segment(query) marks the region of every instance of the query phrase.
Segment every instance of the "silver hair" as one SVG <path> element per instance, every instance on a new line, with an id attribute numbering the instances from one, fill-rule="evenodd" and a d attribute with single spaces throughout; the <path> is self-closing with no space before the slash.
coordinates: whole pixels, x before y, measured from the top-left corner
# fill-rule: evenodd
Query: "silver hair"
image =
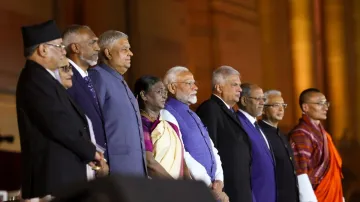
<path id="1" fill-rule="evenodd" d="M 235 75 L 240 75 L 240 73 L 232 67 L 230 66 L 221 66 L 215 70 L 212 75 L 212 87 L 213 91 L 215 89 L 215 85 L 222 84 L 224 84 L 225 81 L 228 76 Z"/>
<path id="2" fill-rule="evenodd" d="M 269 90 L 265 92 L 264 91 L 264 96 L 266 99 L 265 105 L 266 103 L 267 105 L 268 99 L 268 97 L 272 95 L 276 95 L 281 96 L 282 95 L 280 91 L 276 90 Z"/>
<path id="3" fill-rule="evenodd" d="M 62 37 L 63 43 L 66 47 L 66 51 L 69 52 L 69 45 L 73 43 L 77 43 L 79 42 L 79 38 L 78 37 L 80 33 L 79 32 L 80 30 L 85 29 L 91 30 L 92 29 L 88 26 L 84 25 L 72 25 L 69 27 L 63 32 Z"/>
<path id="4" fill-rule="evenodd" d="M 167 71 L 164 77 L 163 82 L 165 86 L 174 82 L 176 82 L 178 74 L 182 73 L 183 72 L 189 72 L 189 69 L 185 67 L 181 66 L 176 66 L 174 67 L 173 67 Z"/>
<path id="5" fill-rule="evenodd" d="M 100 52 L 99 57 L 100 61 L 102 61 L 106 58 L 105 57 L 103 54 L 104 49 L 108 48 L 112 48 L 112 47 L 116 41 L 123 38 L 128 39 L 128 37 L 125 33 L 115 30 L 108 30 L 99 36 L 99 38 L 98 43 L 100 48 Z"/>

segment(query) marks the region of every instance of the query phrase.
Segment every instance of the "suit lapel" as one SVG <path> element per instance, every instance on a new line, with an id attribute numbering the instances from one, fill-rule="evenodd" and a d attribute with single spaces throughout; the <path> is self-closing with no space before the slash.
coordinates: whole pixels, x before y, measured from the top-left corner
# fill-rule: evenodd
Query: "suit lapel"
<path id="1" fill-rule="evenodd" d="M 32 61 L 26 61 L 31 63 L 29 65 L 35 68 L 39 68 L 44 75 L 44 77 L 49 79 L 50 81 L 54 83 L 57 93 L 60 97 L 61 100 L 61 96 L 62 97 L 69 100 L 71 104 L 75 109 L 75 110 L 79 115 L 85 122 L 86 123 L 87 121 L 84 115 L 84 114 L 77 106 L 73 101 L 69 95 L 66 91 L 66 90 L 59 81 L 54 78 L 46 69 L 37 63 Z"/>
<path id="2" fill-rule="evenodd" d="M 250 130 L 249 132 L 255 133 L 259 133 L 256 129 L 248 119 L 243 113 L 239 111 L 238 113 L 240 116 L 240 118 L 244 124 L 245 124 L 248 129 L 249 130 Z"/>
<path id="3" fill-rule="evenodd" d="M 270 142 L 268 140 L 268 142 L 270 149 L 268 148 L 264 138 L 262 134 L 259 133 L 259 132 L 254 126 L 243 113 L 239 111 L 240 119 L 243 120 L 241 121 L 247 125 L 244 127 L 247 127 L 250 133 L 251 132 L 252 134 L 256 134 L 258 135 L 257 139 L 260 139 L 258 140 L 263 141 L 262 147 L 266 154 L 272 159 L 272 163 L 275 164 L 275 160 L 272 154 Z"/>
<path id="4" fill-rule="evenodd" d="M 227 107 L 223 101 L 216 96 L 215 95 L 211 95 L 211 99 L 215 101 L 221 108 L 225 113 L 227 115 L 242 128 L 242 126 L 235 113 L 232 113 L 228 107 Z"/>
<path id="5" fill-rule="evenodd" d="M 101 112 L 98 110 L 100 110 L 99 107 L 95 101 L 89 88 L 85 82 L 84 78 L 83 78 L 77 70 L 77 69 L 73 67 L 74 79 L 75 82 L 79 83 L 79 84 L 83 89 L 89 97 L 89 98 L 91 101 L 91 102 L 94 106 L 98 114 L 101 116 Z"/>
<path id="6" fill-rule="evenodd" d="M 82 110 L 79 108 L 78 107 L 75 102 L 74 102 L 70 96 L 66 91 L 66 89 L 62 86 L 60 82 L 59 82 L 54 78 L 50 75 L 48 76 L 51 76 L 53 80 L 55 83 L 55 85 L 60 96 L 63 96 L 67 98 L 68 99 L 75 110 L 84 121 L 87 122 L 87 121 Z"/>

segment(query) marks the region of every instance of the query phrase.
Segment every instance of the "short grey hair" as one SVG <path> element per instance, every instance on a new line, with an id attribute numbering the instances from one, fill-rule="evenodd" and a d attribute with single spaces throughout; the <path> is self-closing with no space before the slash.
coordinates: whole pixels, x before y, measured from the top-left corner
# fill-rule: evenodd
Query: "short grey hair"
<path id="1" fill-rule="evenodd" d="M 41 44 L 37 44 L 26 48 L 24 48 L 24 54 L 25 58 L 28 58 L 33 55 L 39 46 Z"/>
<path id="2" fill-rule="evenodd" d="M 75 25 L 77 24 L 69 26 L 63 33 L 62 36 L 63 44 L 67 47 L 65 48 L 68 54 L 69 52 L 69 45 L 74 44 L 72 43 L 77 43 L 79 42 L 79 38 L 78 38 L 80 29 L 81 30 L 84 29 L 92 30 L 91 29 L 89 26 L 83 25 Z"/>
<path id="3" fill-rule="evenodd" d="M 251 90 L 254 85 L 255 87 L 255 84 L 247 83 L 242 83 L 240 86 L 242 90 L 240 94 L 240 97 L 250 96 L 251 94 Z"/>
<path id="4" fill-rule="evenodd" d="M 213 73 L 212 78 L 212 87 L 213 91 L 215 89 L 215 85 L 222 84 L 223 84 L 228 76 L 235 75 L 240 75 L 240 73 L 232 67 L 230 66 L 220 66 L 220 67 L 216 69 Z"/>
<path id="5" fill-rule="evenodd" d="M 177 78 L 178 75 L 183 72 L 190 72 L 189 69 L 183 66 L 177 66 L 173 67 L 167 71 L 164 77 L 163 82 L 166 87 L 169 84 L 176 82 Z"/>
<path id="6" fill-rule="evenodd" d="M 100 61 L 102 61 L 105 59 L 105 55 L 103 54 L 104 50 L 104 49 L 109 48 L 109 49 L 112 48 L 112 47 L 116 41 L 123 38 L 128 39 L 128 37 L 125 33 L 115 30 L 108 30 L 99 36 L 99 38 L 98 43 L 100 48 L 100 52 L 99 57 Z"/>
<path id="7" fill-rule="evenodd" d="M 268 97 L 272 95 L 276 95 L 280 96 L 283 94 L 278 90 L 269 90 L 265 92 L 264 91 L 264 96 L 266 99 L 265 105 L 268 101 Z"/>

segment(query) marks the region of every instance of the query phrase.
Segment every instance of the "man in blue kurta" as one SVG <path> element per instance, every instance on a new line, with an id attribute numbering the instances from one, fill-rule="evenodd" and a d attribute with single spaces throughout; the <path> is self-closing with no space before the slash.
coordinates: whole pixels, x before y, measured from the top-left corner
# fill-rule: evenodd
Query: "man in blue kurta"
<path id="1" fill-rule="evenodd" d="M 217 199 L 221 201 L 228 201 L 227 195 L 222 191 L 223 187 L 223 172 L 219 155 L 210 138 L 206 128 L 196 113 L 189 108 L 189 105 L 197 103 L 197 93 L 198 87 L 196 86 L 194 78 L 191 72 L 185 67 L 178 66 L 170 69 L 166 74 L 164 79 L 164 83 L 171 95 L 166 103 L 165 108 L 169 115 L 165 119 L 175 124 L 179 127 L 185 149 L 185 154 L 184 156 L 186 163 L 193 178 L 205 182 L 212 190 Z"/>
<path id="2" fill-rule="evenodd" d="M 256 117 L 261 116 L 265 102 L 265 98 L 262 89 L 256 85 L 245 83 L 241 85 L 242 90 L 239 102 L 238 101 L 239 110 L 237 113 L 240 121 L 248 135 L 251 143 L 252 152 L 251 175 L 252 190 L 257 202 L 276 202 L 276 192 L 275 169 L 275 163 L 272 151 L 269 143 L 266 137 L 258 125 Z"/>
<path id="3" fill-rule="evenodd" d="M 105 130 L 107 137 L 107 144 L 110 172 L 110 174 L 118 173 L 124 175 L 143 177 L 147 176 L 145 157 L 145 151 L 141 119 L 137 101 L 124 79 L 123 75 L 130 67 L 131 56 L 134 54 L 130 51 L 130 46 L 127 35 L 121 32 L 110 30 L 102 34 L 99 38 L 100 53 L 99 56 L 100 61 L 99 65 L 89 70 L 90 77 L 93 83 L 99 99 L 99 103 L 103 113 L 105 126 Z"/>

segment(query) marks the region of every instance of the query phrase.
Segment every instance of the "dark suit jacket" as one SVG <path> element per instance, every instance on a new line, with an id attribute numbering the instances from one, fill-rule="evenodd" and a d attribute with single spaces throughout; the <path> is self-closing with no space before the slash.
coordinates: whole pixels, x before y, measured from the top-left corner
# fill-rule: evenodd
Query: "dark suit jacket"
<path id="1" fill-rule="evenodd" d="M 102 115 L 100 108 L 97 104 L 91 93 L 91 92 L 84 79 L 75 67 L 73 67 L 73 79 L 72 77 L 73 84 L 71 88 L 67 90 L 69 94 L 75 102 L 85 113 L 91 121 L 92 123 L 96 141 L 97 144 L 105 148 L 106 148 L 106 138 L 104 125 Z"/>
<path id="2" fill-rule="evenodd" d="M 61 84 L 44 68 L 40 65 L 32 61 L 27 61 L 25 66 L 20 75 L 17 86 L 16 99 L 16 103 L 18 123 L 21 144 L 22 166 L 22 194 L 23 198 L 41 197 L 48 194 L 55 195 L 56 190 L 60 189 L 73 182 L 82 181 L 86 181 L 86 164 L 93 160 L 95 155 L 96 149 L 89 139 L 89 132 L 86 119 L 83 114 L 75 105 Z"/>
<path id="3" fill-rule="evenodd" d="M 267 138 L 273 150 L 276 162 L 276 170 L 277 192 L 277 202 L 298 202 L 299 200 L 297 177 L 293 160 L 294 159 L 293 152 L 289 143 L 285 135 L 277 128 L 271 126 L 263 121 L 259 121 L 259 125 Z"/>
<path id="4" fill-rule="evenodd" d="M 211 98 L 200 105 L 197 112 L 202 121 L 207 127 L 210 136 L 216 148 L 218 149 L 221 160 L 224 173 L 224 189 L 229 197 L 231 202 L 252 202 L 251 179 L 250 171 L 251 161 L 251 150 L 248 137 L 237 118 L 235 114 L 228 109 L 224 102 L 212 94 Z"/>

